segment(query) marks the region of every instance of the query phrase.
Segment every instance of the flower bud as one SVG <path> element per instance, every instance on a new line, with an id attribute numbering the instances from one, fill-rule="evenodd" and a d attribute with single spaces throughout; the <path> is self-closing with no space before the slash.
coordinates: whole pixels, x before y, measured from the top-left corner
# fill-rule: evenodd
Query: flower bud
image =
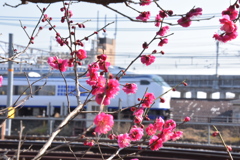
<path id="1" fill-rule="evenodd" d="M 163 103 L 165 102 L 165 99 L 161 97 L 160 98 L 160 102 Z"/>
<path id="2" fill-rule="evenodd" d="M 219 133 L 220 132 L 216 131 L 212 133 L 212 136 L 215 137 L 219 135 Z"/>
<path id="3" fill-rule="evenodd" d="M 143 48 L 146 49 L 148 48 L 148 46 L 147 42 L 144 42 L 142 45 Z"/>
<path id="4" fill-rule="evenodd" d="M 190 117 L 185 117 L 184 122 L 189 122 L 190 121 Z"/>

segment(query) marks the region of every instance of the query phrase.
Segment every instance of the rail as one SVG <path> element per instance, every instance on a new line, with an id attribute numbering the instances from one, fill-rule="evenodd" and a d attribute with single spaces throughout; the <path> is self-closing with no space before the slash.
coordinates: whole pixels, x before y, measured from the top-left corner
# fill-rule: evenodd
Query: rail
<path id="1" fill-rule="evenodd" d="M 142 160 L 172 160 L 176 159 L 181 160 L 185 159 L 186 160 L 204 160 L 208 159 L 215 160 L 224 160 L 228 158 L 228 156 L 223 146 L 205 145 L 187 144 L 181 143 L 177 143 L 167 142 L 169 143 L 164 143 L 164 147 L 157 151 L 144 150 L 138 155 L 131 155 L 124 159 L 138 158 Z M 83 151 L 88 149 L 88 146 L 84 146 L 82 142 L 73 142 L 69 145 L 64 145 L 56 151 L 52 151 L 47 153 L 42 159 L 43 160 L 60 159 L 58 158 L 71 160 L 71 159 L 75 158 L 72 153 L 69 152 L 69 146 L 77 157 L 83 156 Z M 21 148 L 23 152 L 21 152 L 21 158 L 25 158 L 27 160 L 32 158 L 36 155 L 38 151 L 45 142 L 46 141 L 35 141 L 37 140 L 32 141 L 26 140 L 23 144 Z M 5 150 L 0 150 L 1 154 L 7 153 L 5 155 L 9 157 L 14 155 L 16 150 L 18 145 L 18 140 L 9 140 L 7 141 L 0 141 L 0 146 L 4 146 Z M 116 149 L 113 144 L 117 141 L 103 140 L 99 141 L 104 158 L 106 158 L 116 151 Z M 101 155 L 97 146 L 93 146 L 89 151 L 84 157 L 84 159 L 97 159 L 95 160 L 101 159 Z M 137 147 L 129 147 L 122 150 L 119 154 L 119 156 L 123 157 L 131 153 L 139 151 Z M 240 147 L 233 147 L 232 157 L 236 160 L 240 160 Z M 63 144 L 63 142 L 53 142 L 51 147 L 55 147 Z M 31 145 L 31 151 L 28 150 Z M 109 143 L 111 147 L 107 146 Z M 68 138 L 64 141 L 69 140 Z M 83 141 L 82 139 L 78 141 Z"/>

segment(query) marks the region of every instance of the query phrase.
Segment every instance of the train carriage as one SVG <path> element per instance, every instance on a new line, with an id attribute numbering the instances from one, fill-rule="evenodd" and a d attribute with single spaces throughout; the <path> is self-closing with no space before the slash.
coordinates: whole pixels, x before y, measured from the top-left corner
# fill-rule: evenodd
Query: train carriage
<path id="1" fill-rule="evenodd" d="M 51 76 L 47 78 L 43 78 L 39 81 L 40 77 L 33 77 L 29 76 L 27 80 L 26 75 L 20 74 L 15 74 L 14 78 L 13 89 L 13 103 L 16 102 L 20 95 L 22 95 L 18 102 L 27 97 L 28 95 L 28 100 L 18 107 L 22 109 L 16 111 L 17 116 L 52 116 L 57 113 L 63 116 L 67 114 L 67 106 L 69 102 L 70 108 L 73 109 L 77 106 L 77 102 L 75 94 L 75 83 L 72 76 L 66 76 L 66 78 L 68 89 L 68 100 L 66 94 L 66 86 L 65 82 L 63 78 L 59 76 Z M 120 84 L 132 83 L 136 83 L 138 87 L 137 94 L 126 94 L 121 90 L 118 95 L 115 96 L 115 98 L 111 100 L 111 104 L 107 106 L 108 111 L 113 111 L 118 110 L 120 106 L 123 108 L 135 105 L 135 104 L 139 103 L 138 98 L 142 98 L 145 92 L 149 92 L 154 93 L 155 96 L 159 96 L 171 88 L 160 76 L 154 75 L 145 75 L 131 74 L 124 77 L 120 80 Z M 169 117 L 170 113 L 170 105 L 171 93 L 167 93 L 169 94 L 164 95 L 165 103 L 160 103 L 160 101 L 156 100 L 151 109 L 148 115 L 150 118 L 154 118 L 160 116 L 165 119 Z M 7 76 L 3 75 L 4 78 L 3 85 L 0 89 L 0 107 L 6 107 L 7 95 Z M 86 84 L 86 79 L 80 79 L 80 84 L 89 89 L 92 88 Z M 81 101 L 84 101 L 86 99 L 87 93 L 82 93 L 81 96 Z M 90 106 L 92 110 L 98 110 L 96 106 Z M 130 114 L 127 109 L 125 116 L 127 116 Z M 30 88 L 28 87 L 29 83 L 34 85 Z M 81 93 L 85 91 L 83 88 L 80 88 Z M 16 106 L 19 103 L 15 103 Z M 31 94 L 32 92 L 32 96 L 29 96 Z"/>

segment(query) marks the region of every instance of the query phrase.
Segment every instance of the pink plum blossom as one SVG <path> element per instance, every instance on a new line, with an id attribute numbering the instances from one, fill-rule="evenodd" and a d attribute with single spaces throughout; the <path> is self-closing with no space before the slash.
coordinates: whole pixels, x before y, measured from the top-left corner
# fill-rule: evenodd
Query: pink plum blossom
<path id="1" fill-rule="evenodd" d="M 171 137 L 169 138 L 174 141 L 182 137 L 183 133 L 182 131 L 177 131 L 176 132 L 175 131 Z"/>
<path id="2" fill-rule="evenodd" d="M 189 27 L 190 26 L 192 21 L 191 20 L 189 17 L 183 17 L 181 18 L 177 21 L 179 25 L 181 25 L 183 27 Z"/>
<path id="3" fill-rule="evenodd" d="M 62 39 L 60 39 L 62 38 L 58 36 L 57 35 L 56 40 L 60 45 L 61 46 L 65 45 L 65 41 Z"/>
<path id="4" fill-rule="evenodd" d="M 99 105 L 102 103 L 104 104 L 102 105 L 109 105 L 110 103 L 110 98 L 105 96 L 105 99 L 104 96 L 104 93 L 100 93 L 96 95 L 95 100 Z M 104 100 L 102 99 L 104 98 Z"/>
<path id="5" fill-rule="evenodd" d="M 215 33 L 217 34 L 214 34 L 213 38 L 215 38 L 217 40 L 225 43 L 234 39 L 237 38 L 238 34 L 237 32 L 233 32 L 231 33 L 227 33 L 223 34 L 225 33 L 218 35 L 220 34 Z"/>
<path id="6" fill-rule="evenodd" d="M 130 94 L 132 93 L 135 94 L 137 89 L 137 85 L 134 83 L 126 83 L 122 89 L 125 93 Z"/>
<path id="7" fill-rule="evenodd" d="M 161 18 L 164 18 L 168 16 L 166 12 L 161 10 L 160 12 L 159 10 L 159 14 Z"/>
<path id="8" fill-rule="evenodd" d="M 48 60 L 48 64 L 55 69 L 62 71 L 60 72 L 65 72 L 67 70 L 68 64 L 68 60 L 59 59 L 56 57 L 49 57 Z"/>
<path id="9" fill-rule="evenodd" d="M 144 112 L 143 108 L 137 108 L 133 114 L 135 117 L 134 118 L 134 122 L 137 123 L 137 124 L 142 122 L 143 118 L 143 114 Z"/>
<path id="10" fill-rule="evenodd" d="M 91 86 L 95 85 L 97 83 L 98 79 L 99 76 L 97 72 L 90 72 L 86 75 L 90 77 L 88 78 L 90 79 L 86 80 L 87 84 L 89 84 Z"/>
<path id="11" fill-rule="evenodd" d="M 87 52 L 85 50 L 81 49 L 79 49 L 76 53 L 76 54 L 78 58 L 78 59 L 82 60 L 86 58 L 87 58 Z"/>
<path id="12" fill-rule="evenodd" d="M 157 136 L 154 135 L 149 141 L 149 145 L 151 150 L 155 151 L 160 149 L 163 145 L 162 139 L 161 139 Z"/>
<path id="13" fill-rule="evenodd" d="M 98 134 L 103 134 L 101 133 L 105 134 L 112 129 L 113 125 L 114 125 L 113 116 L 109 114 L 107 114 L 103 112 L 99 114 L 95 117 L 94 122 L 95 126 L 96 124 L 95 132 L 100 133 Z"/>
<path id="14" fill-rule="evenodd" d="M 141 128 L 139 128 L 135 126 L 136 127 L 133 127 L 130 131 L 129 136 L 131 139 L 131 141 L 137 141 L 141 139 L 143 135 L 143 129 Z"/>
<path id="15" fill-rule="evenodd" d="M 166 121 L 164 125 L 164 128 L 169 128 L 174 129 L 176 126 L 176 122 L 174 120 L 170 119 Z"/>
<path id="16" fill-rule="evenodd" d="M 107 55 L 105 54 L 101 54 L 97 56 L 97 59 L 101 60 L 106 61 L 107 57 Z"/>
<path id="17" fill-rule="evenodd" d="M 152 135 L 156 134 L 157 129 L 156 128 L 153 124 L 149 124 L 147 128 L 146 127 L 146 132 L 149 136 L 153 136 Z"/>
<path id="18" fill-rule="evenodd" d="M 168 141 L 169 140 L 170 140 L 174 133 L 173 130 L 173 128 L 164 128 L 162 131 L 162 132 L 159 136 L 162 140 L 164 142 Z"/>
<path id="19" fill-rule="evenodd" d="M 163 119 L 160 117 L 158 118 L 156 118 L 154 125 L 156 129 L 156 130 L 161 131 L 162 131 L 164 123 L 165 123 Z"/>
<path id="20" fill-rule="evenodd" d="M 114 79 L 109 79 L 109 81 L 106 87 L 106 96 L 110 98 L 112 98 L 117 94 L 120 89 L 119 87 L 120 85 L 118 80 Z"/>
<path id="21" fill-rule="evenodd" d="M 157 14 L 155 18 L 155 22 L 156 20 L 155 25 L 157 27 L 159 27 L 160 26 L 161 18 L 159 14 Z"/>
<path id="22" fill-rule="evenodd" d="M 65 17 L 70 18 L 73 16 L 73 12 L 70 10 L 66 10 L 65 13 Z"/>
<path id="23" fill-rule="evenodd" d="M 202 8 L 194 8 L 196 9 L 192 9 L 187 13 L 186 17 L 192 17 L 200 15 L 202 15 Z"/>
<path id="24" fill-rule="evenodd" d="M 121 134 L 117 136 L 117 138 L 118 144 L 120 148 L 124 148 L 129 146 L 131 142 L 131 139 L 129 135 L 127 134 L 129 133 L 124 133 L 126 134 Z"/>
<path id="25" fill-rule="evenodd" d="M 196 9 L 192 9 L 186 14 L 187 15 L 181 18 L 177 21 L 179 25 L 181 25 L 183 27 L 188 27 L 190 26 L 192 21 L 190 20 L 194 17 L 200 15 L 202 15 L 202 8 L 194 8 Z"/>
<path id="26" fill-rule="evenodd" d="M 155 99 L 155 97 L 153 93 L 146 93 L 143 100 L 142 101 L 142 106 L 145 107 L 149 108 L 154 101 Z"/>
<path id="27" fill-rule="evenodd" d="M 0 76 L 0 88 L 2 86 L 3 80 L 3 76 Z"/>
<path id="28" fill-rule="evenodd" d="M 148 11 L 146 12 L 141 12 L 139 16 L 135 18 L 143 21 L 147 21 L 150 17 L 150 12 Z"/>
<path id="29" fill-rule="evenodd" d="M 94 146 L 94 141 L 93 140 L 91 141 L 85 141 L 84 144 L 86 146 L 90 146 L 90 147 Z"/>
<path id="30" fill-rule="evenodd" d="M 150 5 L 150 4 L 152 0 L 140 0 L 140 6 Z"/>
<path id="31" fill-rule="evenodd" d="M 168 39 L 166 38 L 163 39 L 162 38 L 158 44 L 158 46 L 163 46 L 163 45 L 168 43 Z"/>
<path id="32" fill-rule="evenodd" d="M 99 68 L 105 72 L 108 72 L 108 67 L 110 66 L 110 62 L 105 62 L 107 61 L 100 60 L 99 63 Z"/>
<path id="33" fill-rule="evenodd" d="M 229 16 L 228 15 L 224 15 L 222 19 L 219 20 L 222 25 L 223 23 L 223 25 L 220 29 L 226 32 L 226 33 L 230 33 L 235 32 L 237 28 L 236 24 L 232 21 L 231 21 Z"/>
<path id="34" fill-rule="evenodd" d="M 164 36 L 167 32 L 169 30 L 169 26 L 165 26 L 161 28 L 156 34 L 160 36 Z"/>
<path id="35" fill-rule="evenodd" d="M 156 57 L 151 54 L 149 55 L 145 55 L 141 56 L 141 61 L 144 65 L 145 63 L 147 67 L 148 66 L 152 64 L 155 60 Z"/>
<path id="36" fill-rule="evenodd" d="M 237 29 L 237 25 L 232 21 L 231 21 L 229 16 L 227 15 L 223 15 L 223 18 L 219 20 L 222 25 L 223 23 L 223 25 L 220 29 L 224 32 L 220 34 L 215 33 L 213 36 L 213 38 L 215 38 L 217 40 L 225 43 L 226 42 L 234 39 L 238 36 Z"/>
<path id="37" fill-rule="evenodd" d="M 105 88 L 106 80 L 103 76 L 98 76 L 97 80 L 95 84 L 95 85 L 92 86 L 92 94 L 95 95 L 101 93 L 103 93 Z"/>
<path id="38" fill-rule="evenodd" d="M 88 71 L 86 75 L 86 76 L 90 78 L 87 80 L 86 79 L 87 84 L 91 85 L 91 86 L 95 85 L 97 81 L 99 76 L 98 75 L 97 71 L 99 70 L 99 66 L 98 63 L 91 63 L 93 64 L 89 64 L 88 67 Z"/>
<path id="39" fill-rule="evenodd" d="M 230 20 L 235 20 L 236 19 L 238 15 L 238 11 L 236 10 L 234 6 L 230 6 L 230 7 L 223 11 L 222 12 L 222 17 L 224 15 L 228 15 L 230 18 Z"/>

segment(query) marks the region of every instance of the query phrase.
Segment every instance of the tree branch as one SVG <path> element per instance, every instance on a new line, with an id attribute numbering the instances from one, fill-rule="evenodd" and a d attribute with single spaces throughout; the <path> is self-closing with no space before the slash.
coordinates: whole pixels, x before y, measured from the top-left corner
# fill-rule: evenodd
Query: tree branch
<path id="1" fill-rule="evenodd" d="M 105 4 L 116 3 L 122 3 L 128 1 L 126 0 L 65 0 L 65 1 L 80 2 L 84 2 L 93 3 L 107 5 Z M 27 2 L 36 3 L 50 3 L 63 2 L 63 0 L 21 0 L 22 2 L 22 4 L 26 4 Z"/>

